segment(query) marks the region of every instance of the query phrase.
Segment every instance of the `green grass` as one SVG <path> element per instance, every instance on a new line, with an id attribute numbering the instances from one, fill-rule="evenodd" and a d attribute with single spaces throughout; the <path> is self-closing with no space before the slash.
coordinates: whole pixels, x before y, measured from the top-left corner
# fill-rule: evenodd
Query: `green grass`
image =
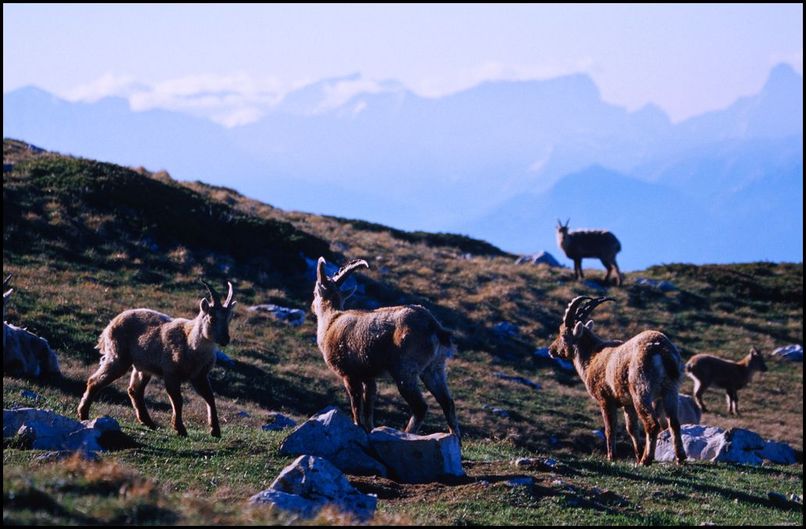
<path id="1" fill-rule="evenodd" d="M 241 196 L 231 190 L 197 183 L 179 184 L 162 175 L 27 150 L 24 145 L 5 141 L 3 154 L 16 165 L 4 178 L 4 273 L 13 272 L 15 292 L 6 311 L 7 320 L 47 338 L 59 356 L 64 377 L 43 382 L 4 376 L 3 407 L 38 406 L 73 416 L 87 378 L 97 365 L 96 337 L 113 316 L 130 307 L 149 307 L 175 316 L 193 317 L 205 292 L 197 278 L 233 281 L 239 306 L 230 328 L 233 341 L 224 351 L 237 362 L 233 368 L 215 367 L 211 377 L 222 422 L 222 440 L 208 436 L 204 402 L 185 386 L 187 440 L 169 430 L 170 407 L 161 381 L 153 380 L 145 397 L 159 430 L 150 431 L 136 423 L 126 391 L 127 376 L 103 391 L 90 415 L 112 415 L 140 446 L 103 454 L 99 464 L 39 462 L 37 452 L 4 447 L 4 523 L 261 524 L 289 522 L 279 514 L 246 508 L 246 499 L 266 487 L 291 459 L 277 453 L 283 434 L 261 431 L 268 411 L 281 411 L 301 421 L 330 404 L 349 409 L 341 384 L 325 365 L 315 343 L 315 320 L 311 316 L 298 329 L 244 309 L 251 304 L 270 302 L 308 310 L 313 286 L 300 257 L 324 255 L 340 264 L 350 258 L 367 258 L 372 269 L 356 275 L 365 291 L 351 300 L 351 307 L 421 303 L 456 335 L 460 351 L 448 363 L 448 379 L 465 436 L 463 454 L 470 479 L 457 484 L 401 485 L 383 479 L 351 478 L 358 488 L 379 494 L 378 523 L 455 524 L 802 524 L 802 510 L 776 507 L 767 500 L 767 492 L 803 494 L 802 465 L 747 467 L 724 464 L 657 465 L 648 469 L 632 466 L 622 420 L 617 429 L 619 462 L 605 462 L 603 443 L 591 432 L 602 427 L 599 412 L 575 374 L 564 373 L 532 353 L 553 340 L 567 302 L 576 295 L 597 293 L 573 279 L 572 270 L 513 264 L 514 258 L 463 236 L 404 232 L 361 221 L 282 211 Z M 624 286 L 605 289 L 617 301 L 601 306 L 593 316 L 603 337 L 624 338 L 651 327 L 664 331 L 686 356 L 707 352 L 738 360 L 753 344 L 765 352 L 782 345 L 803 342 L 803 264 L 749 263 L 732 265 L 660 265 L 628 276 Z M 715 426 L 751 428 L 767 438 L 788 442 L 799 452 L 803 447 L 803 365 L 768 359 L 768 370 L 739 393 L 742 417 L 725 415 L 723 394 L 711 389 L 704 398 L 712 411 L 702 421 Z M 408 418 L 404 403 L 390 380 L 380 379 L 376 422 L 400 428 Z M 517 457 L 551 457 L 561 462 L 556 471 L 517 468 L 509 463 Z M 276 253 L 245 254 L 229 245 L 258 242 L 265 235 L 277 243 Z M 429 410 L 422 432 L 445 431 L 444 420 L 434 399 L 426 394 Z M 634 275 L 673 281 L 678 290 L 662 292 L 634 284 Z M 540 382 L 540 391 L 493 376 L 498 371 Z M 518 325 L 518 335 L 501 338 L 493 329 L 502 320 Z M 521 474 L 534 476 L 534 486 L 510 488 L 505 481 Z M 505 408 L 509 417 L 496 416 L 484 407 Z M 38 393 L 38 402 L 22 395 L 23 389 Z M 333 516 L 312 523 L 344 523 Z M 590 270 L 587 277 L 601 278 L 603 270 Z M 194 223 L 176 219 L 185 210 Z M 129 195 L 153 194 L 153 201 Z"/>

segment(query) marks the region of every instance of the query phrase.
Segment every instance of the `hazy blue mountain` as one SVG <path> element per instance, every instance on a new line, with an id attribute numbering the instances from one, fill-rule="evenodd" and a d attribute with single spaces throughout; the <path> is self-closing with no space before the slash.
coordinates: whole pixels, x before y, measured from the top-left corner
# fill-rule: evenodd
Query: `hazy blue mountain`
<path id="1" fill-rule="evenodd" d="M 572 217 L 572 227 L 584 225 L 613 228 L 625 244 L 625 268 L 664 261 L 720 262 L 757 259 L 802 260 L 802 78 L 786 65 L 775 66 L 762 90 L 727 107 L 673 125 L 662 110 L 652 104 L 633 112 L 605 102 L 594 82 L 585 74 L 570 75 L 542 81 L 496 81 L 438 98 L 420 97 L 396 82 L 370 83 L 356 74 L 319 81 L 292 92 L 257 122 L 228 129 L 204 120 L 170 111 L 132 112 L 124 99 L 108 98 L 92 103 L 69 103 L 32 87 L 4 94 L 4 136 L 18 138 L 52 150 L 152 169 L 166 169 L 176 178 L 228 186 L 279 207 L 369 220 L 405 229 L 465 231 L 511 251 L 556 250 L 552 234 L 557 217 Z M 778 227 L 765 230 L 777 235 L 761 239 L 756 232 L 765 219 Z M 637 250 L 646 244 L 655 249 L 652 255 Z M 657 247 L 657 233 L 671 243 Z"/>

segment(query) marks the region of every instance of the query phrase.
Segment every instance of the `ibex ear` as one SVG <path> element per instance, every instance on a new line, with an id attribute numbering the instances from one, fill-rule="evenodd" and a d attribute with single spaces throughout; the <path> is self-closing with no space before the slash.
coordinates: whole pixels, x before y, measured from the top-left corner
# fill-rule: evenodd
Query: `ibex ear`
<path id="1" fill-rule="evenodd" d="M 581 322 L 577 322 L 574 327 L 572 334 L 575 339 L 579 339 L 582 335 L 584 331 L 585 327 L 585 325 Z"/>
<path id="2" fill-rule="evenodd" d="M 320 284 L 325 284 L 326 280 L 328 279 L 325 270 L 325 266 L 326 262 L 324 257 L 319 257 L 317 264 L 317 282 Z"/>
<path id="3" fill-rule="evenodd" d="M 755 346 L 751 346 L 750 350 L 750 354 L 754 356 L 762 356 L 762 354 Z"/>
<path id="4" fill-rule="evenodd" d="M 200 302 L 200 308 L 203 313 L 208 314 L 210 311 L 210 305 L 207 299 L 206 298 L 202 298 Z"/>

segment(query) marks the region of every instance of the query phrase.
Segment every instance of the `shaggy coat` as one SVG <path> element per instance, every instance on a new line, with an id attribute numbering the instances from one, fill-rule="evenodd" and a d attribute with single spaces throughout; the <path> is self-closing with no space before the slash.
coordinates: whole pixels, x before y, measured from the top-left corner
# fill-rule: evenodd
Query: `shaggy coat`
<path id="1" fill-rule="evenodd" d="M 726 390 L 726 396 L 727 410 L 729 414 L 739 415 L 738 408 L 738 390 L 743 388 L 751 381 L 753 374 L 757 371 L 766 372 L 767 368 L 762 353 L 752 346 L 750 352 L 742 359 L 735 362 L 707 354 L 698 354 L 694 356 L 686 363 L 685 370 L 687 376 L 693 380 L 694 384 L 693 396 L 698 405 L 703 412 L 707 411 L 702 398 L 705 391 L 712 385 Z"/>
<path id="2" fill-rule="evenodd" d="M 332 277 L 325 274 L 325 260 L 320 258 L 317 265 L 317 278 L 312 309 L 317 318 L 317 343 L 328 367 L 341 377 L 350 399 L 353 422 L 369 431 L 374 427 L 374 408 L 377 395 L 376 377 L 386 372 L 390 374 L 411 410 L 411 416 L 406 427 L 406 432 L 417 433 L 428 409 L 419 387 L 419 378 L 434 396 L 442 408 L 451 433 L 461 435 L 455 411 L 455 406 L 447 385 L 445 361 L 454 351 L 451 336 L 424 306 L 410 305 L 381 308 L 372 311 L 354 310 L 342 310 L 344 302 L 352 293 L 344 293 L 339 289 L 349 273 L 360 267 L 369 268 L 365 260 L 353 260 Z"/>
<path id="3" fill-rule="evenodd" d="M 189 381 L 206 403 L 211 436 L 221 437 L 213 392 L 208 375 L 215 363 L 217 345 L 226 346 L 230 341 L 228 326 L 236 302 L 232 300 L 232 286 L 230 282 L 227 300 L 223 304 L 213 289 L 204 283 L 211 295 L 212 302 L 202 298 L 199 313 L 194 319 L 174 318 L 151 309 L 134 309 L 125 311 L 114 318 L 103 331 L 96 346 L 102 356 L 98 370 L 89 377 L 86 390 L 78 407 L 79 420 L 88 419 L 90 406 L 100 390 L 124 374 L 133 366 L 128 392 L 138 421 L 150 428 L 156 428 L 145 405 L 144 394 L 147 385 L 153 376 L 163 378 L 172 407 L 172 426 L 180 436 L 188 435 L 182 420 L 181 382 Z"/>
<path id="4" fill-rule="evenodd" d="M 666 336 L 656 331 L 645 331 L 625 342 L 603 340 L 593 332 L 593 321 L 585 319 L 597 305 L 612 298 L 591 298 L 579 296 L 568 305 L 558 337 L 549 348 L 550 356 L 571 360 L 590 395 L 599 405 L 604 421 L 608 460 L 613 460 L 615 448 L 613 429 L 617 421 L 616 409 L 623 409 L 627 430 L 632 441 L 636 461 L 647 466 L 653 462 L 657 437 L 661 429 L 660 417 L 665 412 L 674 442 L 677 462 L 682 464 L 686 458 L 682 443 L 678 415 L 678 393 L 683 367 L 679 352 Z M 641 421 L 646 437 L 643 454 L 639 447 L 638 419 Z"/>
<path id="5" fill-rule="evenodd" d="M 617 238 L 611 232 L 604 230 L 577 230 L 569 231 L 568 222 L 564 225 L 558 220 L 557 233 L 557 243 L 569 259 L 574 260 L 574 272 L 577 279 L 584 278 L 581 263 L 583 258 L 598 258 L 606 268 L 605 284 L 609 281 L 612 270 L 616 271 L 616 284 L 621 285 L 623 277 L 616 261 L 616 256 L 621 250 L 621 245 Z"/>

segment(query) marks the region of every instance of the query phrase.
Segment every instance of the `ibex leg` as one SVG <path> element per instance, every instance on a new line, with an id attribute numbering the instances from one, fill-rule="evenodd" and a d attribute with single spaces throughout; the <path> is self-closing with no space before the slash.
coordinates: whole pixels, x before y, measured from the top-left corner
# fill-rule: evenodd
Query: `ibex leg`
<path id="1" fill-rule="evenodd" d="M 664 397 L 662 402 L 668 421 L 668 427 L 670 431 L 675 449 L 676 460 L 677 464 L 684 464 L 687 458 L 682 440 L 680 429 L 680 424 L 678 416 L 679 404 L 677 391 L 667 393 Z"/>
<path id="2" fill-rule="evenodd" d="M 152 429 L 157 427 L 151 418 L 145 404 L 144 393 L 147 385 L 152 377 L 147 373 L 139 371 L 135 368 L 132 372 L 128 389 L 128 393 L 136 414 L 137 420 L 142 424 Z"/>
<path id="3" fill-rule="evenodd" d="M 363 420 L 367 430 L 371 431 L 374 427 L 374 410 L 377 397 L 377 384 L 375 379 L 371 379 L 363 382 Z"/>
<path id="4" fill-rule="evenodd" d="M 350 400 L 351 410 L 354 424 L 361 426 L 367 429 L 367 425 L 363 423 L 363 411 L 362 400 L 363 387 L 361 381 L 345 377 L 344 376 L 343 381 Z"/>
<path id="5" fill-rule="evenodd" d="M 208 375 L 204 374 L 195 379 L 191 380 L 191 384 L 196 391 L 205 401 L 207 405 L 208 415 L 208 424 L 210 428 L 210 432 L 213 437 L 221 437 L 220 427 L 216 408 L 215 399 L 210 381 Z"/>
<path id="6" fill-rule="evenodd" d="M 182 408 L 183 402 L 181 394 L 181 382 L 173 376 L 166 375 L 164 379 L 165 385 L 172 407 L 172 425 L 179 436 L 187 436 L 187 432 L 182 419 Z"/>
<path id="7" fill-rule="evenodd" d="M 95 399 L 99 391 L 113 382 L 124 374 L 131 367 L 130 363 L 121 361 L 118 356 L 114 359 L 104 356 L 97 371 L 89 377 L 86 388 L 77 410 L 79 419 L 84 420 L 88 419 L 89 411 L 91 404 Z"/>
<path id="8" fill-rule="evenodd" d="M 605 441 L 606 441 L 607 457 L 609 461 L 613 461 L 615 458 L 615 442 L 614 427 L 616 423 L 616 410 L 615 406 L 606 404 L 601 406 L 601 411 L 604 423 Z"/>
<path id="9" fill-rule="evenodd" d="M 432 394 L 440 405 L 442 409 L 451 433 L 457 435 L 461 440 L 461 433 L 456 416 L 455 405 L 447 385 L 447 380 L 443 363 L 435 362 L 424 371 L 421 375 L 421 379 L 426 387 Z"/>
<path id="10" fill-rule="evenodd" d="M 631 439 L 636 460 L 636 463 L 640 462 L 641 456 L 640 444 L 639 440 L 638 419 L 637 414 L 632 406 L 626 405 L 624 408 L 624 415 L 627 431 Z"/>

